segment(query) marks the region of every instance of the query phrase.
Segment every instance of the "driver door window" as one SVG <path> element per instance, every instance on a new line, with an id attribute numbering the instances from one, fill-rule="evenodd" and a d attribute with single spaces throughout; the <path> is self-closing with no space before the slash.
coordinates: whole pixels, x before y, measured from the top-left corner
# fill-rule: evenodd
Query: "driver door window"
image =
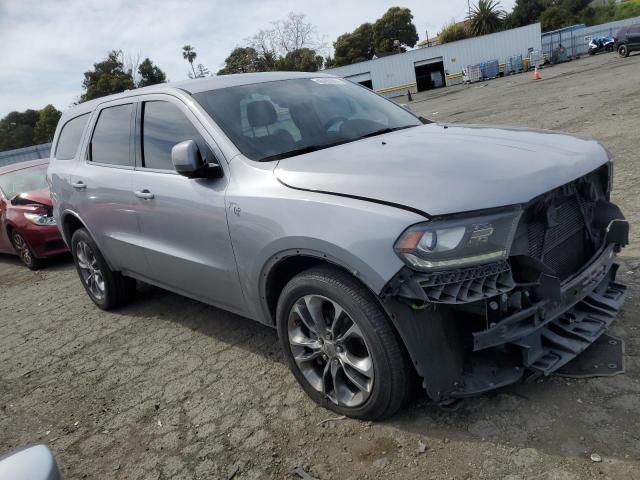
<path id="1" fill-rule="evenodd" d="M 208 149 L 202 137 L 196 128 L 177 106 L 165 101 L 149 101 L 143 103 L 142 126 L 141 132 L 142 142 L 142 159 L 144 168 L 164 170 L 174 170 L 171 158 L 171 149 L 177 144 L 186 140 L 194 140 L 198 145 L 203 156 L 207 156 Z"/>

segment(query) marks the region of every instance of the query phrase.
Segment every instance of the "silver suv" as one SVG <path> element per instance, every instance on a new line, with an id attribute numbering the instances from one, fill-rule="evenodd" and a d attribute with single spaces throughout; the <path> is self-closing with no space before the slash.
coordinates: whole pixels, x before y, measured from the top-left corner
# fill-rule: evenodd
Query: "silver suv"
<path id="1" fill-rule="evenodd" d="M 372 420 L 391 415 L 403 405 L 419 377 L 430 398 L 443 404 L 533 377 L 550 374 L 569 362 L 604 333 L 622 305 L 625 288 L 615 282 L 614 254 L 627 243 L 628 227 L 620 210 L 609 201 L 612 167 L 608 152 L 600 143 L 559 133 L 477 126 L 433 124 L 359 85 L 329 75 L 298 73 L 262 73 L 219 77 L 144 88 L 81 104 L 64 113 L 56 132 L 48 174 L 54 201 L 54 216 L 73 254 L 82 283 L 92 301 L 102 309 L 117 308 L 133 298 L 137 279 L 276 327 L 291 370 L 311 399 L 341 414 Z"/>

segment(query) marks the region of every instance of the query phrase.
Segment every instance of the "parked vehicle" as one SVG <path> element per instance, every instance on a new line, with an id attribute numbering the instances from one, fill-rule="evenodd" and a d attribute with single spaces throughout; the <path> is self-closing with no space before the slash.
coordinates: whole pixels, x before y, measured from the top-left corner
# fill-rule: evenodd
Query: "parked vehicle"
<path id="1" fill-rule="evenodd" d="M 640 51 L 640 24 L 635 24 L 621 29 L 615 37 L 615 47 L 621 57 L 628 57 L 632 51 Z"/>
<path id="2" fill-rule="evenodd" d="M 615 38 L 608 36 L 596 36 L 591 39 L 588 47 L 588 51 L 589 55 L 594 55 L 598 53 L 605 52 L 613 52 L 615 49 Z"/>
<path id="3" fill-rule="evenodd" d="M 337 412 L 357 418 L 378 419 L 395 413 L 409 397 L 416 373 L 434 401 L 444 403 L 552 372 L 573 359 L 604 332 L 621 307 L 625 288 L 615 282 L 615 254 L 627 243 L 628 225 L 619 209 L 609 201 L 613 170 L 608 152 L 600 143 L 554 132 L 430 123 L 367 89 L 339 78 L 319 73 L 264 73 L 226 76 L 149 87 L 83 103 L 64 113 L 56 131 L 49 173 L 54 199 L 54 216 L 72 251 L 82 283 L 92 301 L 102 309 L 116 308 L 132 298 L 138 279 L 276 327 L 284 354 L 295 377 L 313 400 Z"/>
<path id="4" fill-rule="evenodd" d="M 60 480 L 61 476 L 54 456 L 50 449 L 45 445 L 40 444 L 18 450 L 2 456 L 0 456 L 0 479 L 15 480 Z"/>
<path id="5" fill-rule="evenodd" d="M 16 254 L 27 267 L 33 270 L 40 268 L 43 260 L 68 251 L 66 246 L 52 216 L 52 204 L 46 178 L 48 160 L 33 160 L 0 167 L 0 253 Z"/>

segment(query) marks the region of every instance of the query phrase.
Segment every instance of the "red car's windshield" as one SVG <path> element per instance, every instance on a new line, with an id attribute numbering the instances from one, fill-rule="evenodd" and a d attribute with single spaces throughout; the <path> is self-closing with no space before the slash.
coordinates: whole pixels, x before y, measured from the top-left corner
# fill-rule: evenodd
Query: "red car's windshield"
<path id="1" fill-rule="evenodd" d="M 4 194 L 7 199 L 11 199 L 21 193 L 48 188 L 46 177 L 47 164 L 27 168 L 0 175 L 0 189 Z"/>

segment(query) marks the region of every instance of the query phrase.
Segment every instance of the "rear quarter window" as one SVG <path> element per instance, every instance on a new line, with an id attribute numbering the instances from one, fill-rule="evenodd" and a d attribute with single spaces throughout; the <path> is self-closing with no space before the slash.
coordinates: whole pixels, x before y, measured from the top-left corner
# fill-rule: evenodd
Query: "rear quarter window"
<path id="1" fill-rule="evenodd" d="M 89 117 L 88 113 L 74 118 L 65 123 L 61 130 L 55 150 L 54 156 L 56 160 L 72 160 L 77 154 L 81 138 Z"/>

